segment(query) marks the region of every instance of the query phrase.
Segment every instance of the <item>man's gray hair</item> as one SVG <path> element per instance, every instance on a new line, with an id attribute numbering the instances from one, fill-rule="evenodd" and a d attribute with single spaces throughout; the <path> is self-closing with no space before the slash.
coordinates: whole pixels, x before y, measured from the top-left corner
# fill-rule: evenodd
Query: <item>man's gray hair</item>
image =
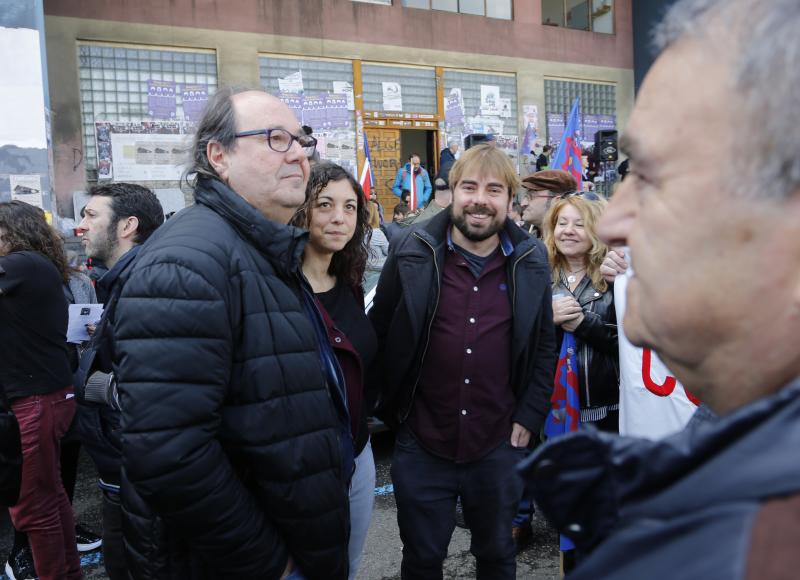
<path id="1" fill-rule="evenodd" d="M 730 174 L 741 193 L 753 193 L 778 199 L 786 197 L 800 189 L 800 111 L 797 105 L 797 92 L 800 86 L 800 13 L 797 0 L 679 0 L 667 13 L 661 24 L 654 30 L 654 48 L 660 52 L 683 37 L 690 37 L 719 44 L 718 50 L 729 54 L 733 69 L 732 102 L 741 107 L 741 125 L 731 128 L 738 134 L 730 162 Z"/>
<path id="2" fill-rule="evenodd" d="M 458 139 L 452 138 L 447 141 L 448 147 L 452 147 L 454 145 L 460 145 L 460 140 Z"/>
<path id="3" fill-rule="evenodd" d="M 209 161 L 207 154 L 207 147 L 209 142 L 214 141 L 218 142 L 226 152 L 230 150 L 235 146 L 236 120 L 232 100 L 233 95 L 249 91 L 262 91 L 264 89 L 241 86 L 225 86 L 219 88 L 207 103 L 193 140 L 190 161 L 187 176 L 191 176 L 193 181 L 202 176 L 219 179 L 219 176 Z"/>

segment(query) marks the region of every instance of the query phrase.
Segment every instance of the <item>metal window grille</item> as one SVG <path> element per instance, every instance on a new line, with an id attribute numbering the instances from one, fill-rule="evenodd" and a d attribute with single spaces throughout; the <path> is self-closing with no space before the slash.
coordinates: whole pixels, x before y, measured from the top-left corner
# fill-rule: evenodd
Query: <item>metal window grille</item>
<path id="1" fill-rule="evenodd" d="M 410 112 L 435 114 L 437 110 L 435 68 L 404 67 L 390 66 L 364 63 L 362 67 L 362 86 L 364 109 L 371 111 L 383 111 L 383 82 L 395 82 L 401 84 L 402 112 Z"/>
<path id="2" fill-rule="evenodd" d="M 84 145 L 84 154 L 87 179 L 94 181 L 97 177 L 97 165 L 95 141 L 95 122 L 102 121 L 129 122 L 147 120 L 148 80 L 172 81 L 177 83 L 208 84 L 210 94 L 215 91 L 218 81 L 215 52 L 206 50 L 177 50 L 158 47 L 134 48 L 102 43 L 80 43 L 78 47 L 80 92 Z M 180 91 L 176 91 L 177 109 L 177 119 L 183 119 Z"/>

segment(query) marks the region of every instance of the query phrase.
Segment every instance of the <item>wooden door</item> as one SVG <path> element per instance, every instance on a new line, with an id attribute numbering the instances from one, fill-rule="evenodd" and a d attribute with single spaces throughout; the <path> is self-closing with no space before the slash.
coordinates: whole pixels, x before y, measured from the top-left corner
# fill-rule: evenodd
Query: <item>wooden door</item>
<path id="1" fill-rule="evenodd" d="M 365 130 L 369 146 L 372 165 L 379 202 L 383 205 L 386 219 L 390 220 L 394 206 L 399 202 L 399 198 L 392 193 L 392 188 L 398 169 L 401 165 L 401 138 L 399 129 L 373 128 L 366 128 Z"/>

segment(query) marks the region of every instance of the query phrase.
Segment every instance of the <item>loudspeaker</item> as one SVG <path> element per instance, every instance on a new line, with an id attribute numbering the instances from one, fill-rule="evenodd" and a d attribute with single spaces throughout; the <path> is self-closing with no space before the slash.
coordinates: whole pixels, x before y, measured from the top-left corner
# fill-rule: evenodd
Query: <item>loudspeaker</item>
<path id="1" fill-rule="evenodd" d="M 594 153 L 597 160 L 601 162 L 610 161 L 617 161 L 619 153 L 617 141 L 619 133 L 615 130 L 600 130 L 595 133 L 595 144 Z"/>
<path id="2" fill-rule="evenodd" d="M 464 138 L 464 149 L 467 150 L 473 146 L 490 140 L 488 134 L 470 134 Z"/>

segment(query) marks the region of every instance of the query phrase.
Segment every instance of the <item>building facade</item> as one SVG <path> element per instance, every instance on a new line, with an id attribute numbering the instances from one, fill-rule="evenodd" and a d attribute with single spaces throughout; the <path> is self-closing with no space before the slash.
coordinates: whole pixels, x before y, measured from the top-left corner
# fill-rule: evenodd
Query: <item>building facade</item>
<path id="1" fill-rule="evenodd" d="M 369 147 L 380 199 L 389 208 L 398 200 L 389 192 L 396 173 L 411 153 L 418 153 L 433 176 L 437 170 L 438 152 L 451 139 L 460 139 L 471 133 L 492 133 L 525 174 L 531 162 L 522 143 L 557 141 L 574 97 L 581 96 L 584 139 L 591 142 L 594 129 L 623 128 L 633 104 L 632 0 L 180 0 L 163 1 L 44 0 L 54 156 L 54 184 L 60 215 L 73 216 L 87 186 L 105 179 L 137 181 L 156 189 L 169 211 L 191 201 L 181 190 L 181 174 L 194 124 L 208 95 L 222 84 L 259 86 L 283 98 L 318 138 L 320 154 L 357 172 L 362 168 L 365 141 Z"/>

